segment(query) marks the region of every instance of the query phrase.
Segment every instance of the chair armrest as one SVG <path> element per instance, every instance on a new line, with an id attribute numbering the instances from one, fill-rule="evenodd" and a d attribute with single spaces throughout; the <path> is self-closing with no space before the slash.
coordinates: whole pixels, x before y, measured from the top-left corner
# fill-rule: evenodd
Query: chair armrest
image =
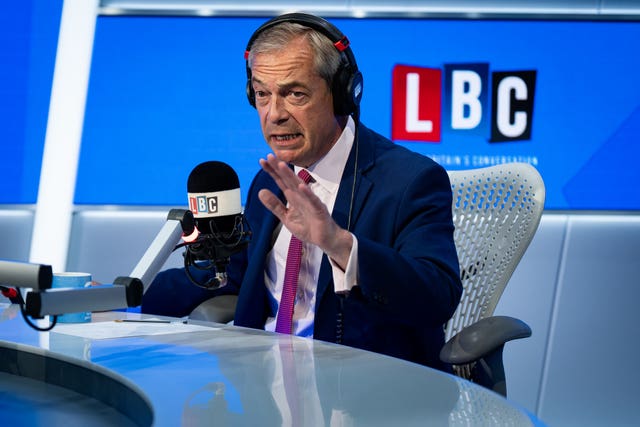
<path id="1" fill-rule="evenodd" d="M 227 323 L 234 319 L 235 309 L 238 297 L 235 295 L 219 295 L 203 302 L 194 309 L 189 316 L 190 319 L 220 323 Z"/>
<path id="2" fill-rule="evenodd" d="M 506 316 L 492 316 L 481 320 L 465 328 L 449 340 L 442 349 L 440 353 L 440 357 L 443 362 L 458 365 L 466 364 L 476 361 L 501 347 L 507 342 L 511 340 L 523 338 L 531 336 L 531 328 L 525 323 L 518 319 Z"/>

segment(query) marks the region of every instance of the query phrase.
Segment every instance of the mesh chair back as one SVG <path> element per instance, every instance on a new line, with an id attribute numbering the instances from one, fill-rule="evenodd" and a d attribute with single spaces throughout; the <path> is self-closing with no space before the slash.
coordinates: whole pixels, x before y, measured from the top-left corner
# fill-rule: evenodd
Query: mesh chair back
<path id="1" fill-rule="evenodd" d="M 453 317 L 446 325 L 446 341 L 465 327 L 481 319 L 492 315 L 505 287 L 537 230 L 543 210 L 545 195 L 544 183 L 538 171 L 531 165 L 524 163 L 508 163 L 484 168 L 449 172 L 453 196 L 453 219 L 455 227 L 454 238 L 458 254 L 464 291 L 459 305 Z"/>

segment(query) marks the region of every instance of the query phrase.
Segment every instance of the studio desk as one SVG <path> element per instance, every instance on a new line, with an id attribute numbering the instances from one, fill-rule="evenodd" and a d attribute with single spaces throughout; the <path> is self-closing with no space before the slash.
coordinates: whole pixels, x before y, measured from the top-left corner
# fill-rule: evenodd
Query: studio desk
<path id="1" fill-rule="evenodd" d="M 0 303 L 0 426 L 34 425 L 177 426 L 221 425 L 228 426 L 335 425 L 339 426 L 542 425 L 531 414 L 499 395 L 451 375 L 398 359 L 334 344 L 226 325 L 119 312 L 93 313 L 92 322 L 83 324 L 58 324 L 50 332 L 39 332 L 31 328 L 22 317 L 18 306 Z"/>

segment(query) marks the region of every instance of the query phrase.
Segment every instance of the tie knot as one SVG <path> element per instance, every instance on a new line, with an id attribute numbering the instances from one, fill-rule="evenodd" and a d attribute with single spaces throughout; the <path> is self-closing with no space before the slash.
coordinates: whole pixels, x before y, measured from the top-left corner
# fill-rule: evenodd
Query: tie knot
<path id="1" fill-rule="evenodd" d="M 306 169 L 302 169 L 298 172 L 298 176 L 307 184 L 313 180 L 312 176 L 309 173 Z"/>

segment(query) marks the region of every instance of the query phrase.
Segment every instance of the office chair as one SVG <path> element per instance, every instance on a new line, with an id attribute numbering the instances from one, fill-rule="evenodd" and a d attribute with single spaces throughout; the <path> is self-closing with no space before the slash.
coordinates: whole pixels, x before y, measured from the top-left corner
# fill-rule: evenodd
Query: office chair
<path id="1" fill-rule="evenodd" d="M 455 228 L 454 237 L 459 259 L 464 290 L 460 304 L 453 317 L 446 325 L 446 344 L 440 354 L 442 360 L 453 365 L 456 374 L 506 396 L 502 351 L 505 343 L 511 340 L 531 336 L 531 329 L 523 321 L 509 317 L 492 315 L 507 283 L 536 231 L 542 214 L 545 196 L 545 188 L 541 177 L 533 166 L 522 163 L 509 163 L 485 168 L 449 172 L 453 195 L 452 211 Z M 191 313 L 190 318 L 194 319 L 226 323 L 232 320 L 237 296 L 225 295 L 205 301 Z"/>
<path id="2" fill-rule="evenodd" d="M 492 316 L 496 306 L 510 278 L 537 230 L 543 211 L 545 196 L 545 188 L 542 178 L 535 168 L 525 163 L 507 163 L 483 168 L 449 172 L 453 195 L 453 219 L 455 227 L 454 238 L 458 254 L 464 291 L 459 306 L 445 328 L 446 343 L 440 354 L 442 360 L 453 365 L 456 374 L 506 396 L 506 385 L 502 354 L 505 342 L 515 339 L 529 337 L 531 333 L 530 326 L 518 319 L 505 316 Z"/>

